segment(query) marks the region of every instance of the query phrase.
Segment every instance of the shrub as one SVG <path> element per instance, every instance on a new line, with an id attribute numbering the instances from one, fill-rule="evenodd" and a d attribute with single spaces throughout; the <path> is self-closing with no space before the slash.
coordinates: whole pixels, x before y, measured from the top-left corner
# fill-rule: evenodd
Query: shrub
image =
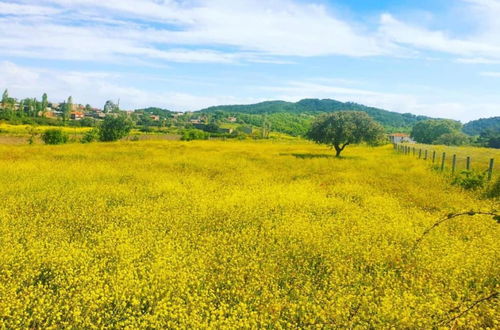
<path id="1" fill-rule="evenodd" d="M 475 190 L 484 187 L 486 180 L 486 173 L 472 170 L 464 170 L 458 175 L 453 179 L 452 184 L 460 186 L 467 190 Z"/>
<path id="2" fill-rule="evenodd" d="M 434 144 L 438 144 L 450 146 L 459 146 L 463 145 L 468 144 L 471 142 L 471 138 L 465 134 L 457 131 L 457 132 L 446 133 L 437 138 L 434 142 Z"/>
<path id="3" fill-rule="evenodd" d="M 86 132 L 83 136 L 80 142 L 83 143 L 90 143 L 98 140 L 100 135 L 100 133 L 99 129 L 95 128 L 91 130 Z"/>
<path id="4" fill-rule="evenodd" d="M 111 116 L 106 116 L 100 128 L 99 133 L 99 137 L 101 141 L 107 142 L 116 141 L 128 135 L 132 128 L 132 123 L 124 116 L 113 117 Z"/>
<path id="5" fill-rule="evenodd" d="M 485 194 L 486 197 L 489 198 L 500 198 L 500 176 L 488 189 Z"/>
<path id="6" fill-rule="evenodd" d="M 42 140 L 47 144 L 53 145 L 64 144 L 68 142 L 69 138 L 69 136 L 64 132 L 60 129 L 47 129 L 42 135 Z"/>
<path id="7" fill-rule="evenodd" d="M 142 126 L 140 129 L 140 131 L 145 133 L 149 133 L 153 132 L 153 129 L 149 126 Z"/>
<path id="8" fill-rule="evenodd" d="M 208 138 L 210 135 L 202 130 L 194 129 L 183 130 L 181 140 L 186 141 L 197 140 L 201 140 L 208 139 Z"/>

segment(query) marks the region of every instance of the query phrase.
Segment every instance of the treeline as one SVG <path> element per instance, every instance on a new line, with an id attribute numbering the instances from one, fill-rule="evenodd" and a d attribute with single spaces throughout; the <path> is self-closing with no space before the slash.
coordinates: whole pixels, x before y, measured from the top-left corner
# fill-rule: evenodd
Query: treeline
<path id="1" fill-rule="evenodd" d="M 500 117 L 492 117 L 494 118 L 476 120 L 464 125 L 457 121 L 451 120 L 437 120 L 435 119 L 427 120 L 416 123 L 411 132 L 411 137 L 417 142 L 427 144 L 435 144 L 459 146 L 464 145 L 473 145 L 494 148 L 500 148 Z"/>

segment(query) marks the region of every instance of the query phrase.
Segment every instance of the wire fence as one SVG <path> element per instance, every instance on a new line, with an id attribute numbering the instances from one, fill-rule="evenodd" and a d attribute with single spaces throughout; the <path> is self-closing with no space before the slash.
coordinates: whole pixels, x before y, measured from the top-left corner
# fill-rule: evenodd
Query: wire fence
<path id="1" fill-rule="evenodd" d="M 414 157 L 431 163 L 437 169 L 443 172 L 447 172 L 453 175 L 457 174 L 463 171 L 477 171 L 484 172 L 488 181 L 491 181 L 497 174 L 494 168 L 495 164 L 495 159 L 482 157 L 480 161 L 474 161 L 473 154 L 469 155 L 459 154 L 445 150 L 438 150 L 434 148 L 394 143 L 393 145 L 395 151 L 404 155 Z"/>

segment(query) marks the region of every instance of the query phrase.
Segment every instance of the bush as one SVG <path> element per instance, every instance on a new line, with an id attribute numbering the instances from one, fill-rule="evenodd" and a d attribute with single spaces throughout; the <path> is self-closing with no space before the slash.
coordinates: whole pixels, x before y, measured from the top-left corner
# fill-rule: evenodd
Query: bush
<path id="1" fill-rule="evenodd" d="M 446 133 L 437 138 L 434 142 L 434 144 L 437 144 L 451 146 L 459 146 L 463 145 L 468 144 L 471 142 L 471 138 L 465 134 L 457 131 L 457 132 Z"/>
<path id="2" fill-rule="evenodd" d="M 113 117 L 111 116 L 106 116 L 100 128 L 99 133 L 99 137 L 101 141 L 107 142 L 116 141 L 128 135 L 132 128 L 132 123 L 124 116 Z"/>
<path id="3" fill-rule="evenodd" d="M 95 128 L 91 130 L 86 132 L 83 136 L 80 142 L 83 143 L 90 143 L 98 140 L 100 135 L 100 133 L 99 129 Z"/>
<path id="4" fill-rule="evenodd" d="M 464 170 L 457 176 L 453 179 L 452 184 L 460 186 L 467 190 L 476 190 L 485 186 L 486 180 L 486 173 L 482 172 L 470 170 Z"/>
<path id="5" fill-rule="evenodd" d="M 68 134 L 64 132 L 60 129 L 47 129 L 42 135 L 42 140 L 47 144 L 53 145 L 64 144 L 68 142 L 69 138 Z"/>
<path id="6" fill-rule="evenodd" d="M 489 198 L 500 198 L 500 176 L 488 189 L 485 194 L 486 197 Z"/>
<path id="7" fill-rule="evenodd" d="M 201 130 L 195 129 L 187 129 L 189 130 L 184 130 L 182 133 L 181 139 L 182 141 L 201 140 L 206 140 L 211 135 Z"/>

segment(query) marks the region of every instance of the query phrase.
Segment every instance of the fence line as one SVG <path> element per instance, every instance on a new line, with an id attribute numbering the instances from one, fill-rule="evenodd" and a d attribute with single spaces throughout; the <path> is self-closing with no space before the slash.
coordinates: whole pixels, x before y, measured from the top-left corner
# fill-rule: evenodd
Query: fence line
<path id="1" fill-rule="evenodd" d="M 429 149 L 412 147 L 403 144 L 393 143 L 394 150 L 405 155 L 414 155 L 412 156 L 425 161 L 429 161 Z M 447 155 L 444 151 L 441 156 L 437 159 L 438 156 L 436 150 L 431 149 L 432 153 L 432 162 L 440 171 L 444 172 L 446 168 Z M 487 180 L 490 182 L 493 176 L 494 162 L 495 164 L 494 158 L 490 158 L 489 161 L 488 168 L 486 171 Z M 457 167 L 457 155 L 453 154 L 451 158 L 451 166 L 450 171 L 453 176 L 459 169 Z M 472 170 L 472 160 L 471 156 L 466 156 L 465 161 L 465 170 L 470 171 Z"/>

